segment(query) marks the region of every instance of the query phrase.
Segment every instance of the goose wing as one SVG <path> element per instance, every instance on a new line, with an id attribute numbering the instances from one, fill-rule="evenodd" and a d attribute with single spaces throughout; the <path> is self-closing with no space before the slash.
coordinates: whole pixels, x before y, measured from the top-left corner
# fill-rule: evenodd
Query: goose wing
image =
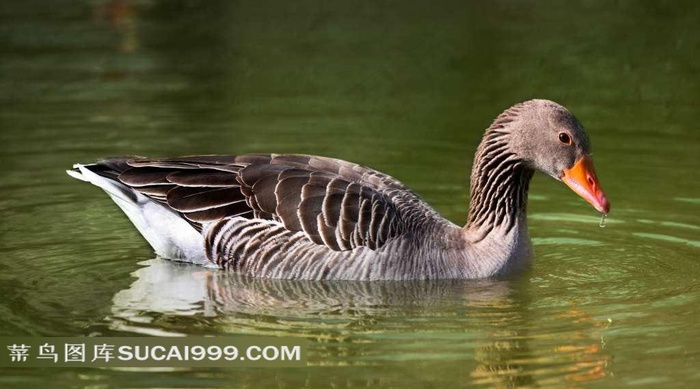
<path id="1" fill-rule="evenodd" d="M 407 193 L 405 187 L 394 178 L 366 167 L 336 159 L 302 155 L 245 155 L 241 156 L 206 156 L 169 159 L 133 159 L 125 161 L 128 166 L 117 176 L 121 182 L 180 213 L 201 231 L 203 224 L 233 217 L 252 219 L 271 219 L 282 223 L 287 230 L 304 232 L 311 241 L 337 251 L 349 250 L 361 246 L 376 249 L 403 232 L 405 224 L 394 200 L 397 193 Z"/>

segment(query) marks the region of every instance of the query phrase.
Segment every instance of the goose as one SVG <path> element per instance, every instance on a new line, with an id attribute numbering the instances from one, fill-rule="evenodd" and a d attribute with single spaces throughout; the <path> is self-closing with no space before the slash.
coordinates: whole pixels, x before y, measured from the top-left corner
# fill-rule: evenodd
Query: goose
<path id="1" fill-rule="evenodd" d="M 315 280 L 360 280 L 471 279 L 507 276 L 531 266 L 533 254 L 526 223 L 526 210 L 529 184 L 536 170 L 564 183 L 602 214 L 608 214 L 610 206 L 594 170 L 589 139 L 578 119 L 560 104 L 548 100 L 534 99 L 514 105 L 500 114 L 486 130 L 475 154 L 470 180 L 470 197 L 467 223 L 461 227 L 442 217 L 415 193 L 391 176 L 361 165 L 327 157 L 293 154 L 251 154 L 232 156 L 211 155 L 170 158 L 109 158 L 90 164 L 76 164 L 67 174 L 103 189 L 123 211 L 160 257 L 223 269 L 254 277 Z"/>

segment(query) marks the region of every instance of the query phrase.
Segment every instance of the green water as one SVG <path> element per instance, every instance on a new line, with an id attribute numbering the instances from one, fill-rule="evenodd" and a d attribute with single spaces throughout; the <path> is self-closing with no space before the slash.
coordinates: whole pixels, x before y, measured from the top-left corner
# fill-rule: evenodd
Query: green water
<path id="1" fill-rule="evenodd" d="M 199 369 L 168 371 L 89 369 L 2 369 L 0 386 L 63 387 L 366 387 L 397 388 L 454 387 L 690 387 L 700 385 L 700 187 L 697 176 L 700 141 L 696 119 L 700 105 L 700 7 L 696 1 L 600 1 L 572 2 L 538 1 L 461 2 L 191 1 L 13 1 L 0 5 L 0 254 L 0 336 L 132 336 L 249 334 L 307 338 L 309 367 L 293 369 Z M 467 178 L 476 144 L 494 117 L 511 104 L 534 97 L 554 99 L 570 108 L 585 125 L 592 140 L 598 175 L 613 207 L 605 229 L 598 228 L 598 213 L 559 182 L 537 175 L 531 186 L 529 221 L 536 252 L 535 269 L 510 280 L 467 282 L 368 283 L 318 283 L 240 279 L 221 273 L 153 258 L 152 251 L 111 201 L 100 190 L 72 179 L 63 172 L 73 164 L 116 155 L 166 156 L 204 153 L 293 152 L 335 156 L 383 170 L 402 180 L 452 221 L 464 223 L 468 198 Z"/>

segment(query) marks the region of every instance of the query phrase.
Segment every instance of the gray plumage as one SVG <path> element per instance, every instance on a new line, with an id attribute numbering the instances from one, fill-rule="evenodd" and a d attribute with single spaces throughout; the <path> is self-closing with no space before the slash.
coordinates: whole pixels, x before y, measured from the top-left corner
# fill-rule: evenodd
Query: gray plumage
<path id="1" fill-rule="evenodd" d="M 480 278 L 509 273 L 526 266 L 531 255 L 525 216 L 528 186 L 536 168 L 560 179 L 562 169 L 570 168 L 579 157 L 590 153 L 588 139 L 577 120 L 563 106 L 544 100 L 533 100 L 515 106 L 501 114 L 486 132 L 476 154 L 471 179 L 470 210 L 467 225 L 462 228 L 441 217 L 417 195 L 391 176 L 353 163 L 331 158 L 303 155 L 194 156 L 175 158 L 113 158 L 89 165 L 77 165 L 69 174 L 103 188 L 125 212 L 160 256 L 203 264 L 211 264 L 240 273 L 259 277 L 303 279 L 393 280 L 454 278 Z M 578 143 L 564 151 L 539 145 L 564 128 Z"/>

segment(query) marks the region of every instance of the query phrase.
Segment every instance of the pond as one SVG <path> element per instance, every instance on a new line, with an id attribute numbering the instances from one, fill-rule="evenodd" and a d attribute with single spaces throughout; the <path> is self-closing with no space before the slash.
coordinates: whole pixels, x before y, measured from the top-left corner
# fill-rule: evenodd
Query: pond
<path id="1" fill-rule="evenodd" d="M 1 143 L 0 336 L 214 336 L 251 335 L 305 339 L 308 343 L 308 367 L 283 369 L 256 368 L 151 370 L 147 369 L 1 369 L 0 386 L 143 387 L 621 387 L 689 387 L 700 384 L 700 186 L 697 175 L 700 140 L 696 121 L 700 104 L 700 7 L 696 1 L 543 2 L 535 1 L 328 2 L 320 1 L 31 1 L 11 2 L 0 7 L 0 139 Z M 310 282 L 252 279 L 159 259 L 105 193 L 64 174 L 74 163 L 121 155 L 165 156 L 265 152 L 302 153 L 332 156 L 375 168 L 400 179 L 450 220 L 463 225 L 467 216 L 469 170 L 482 132 L 503 109 L 529 98 L 547 98 L 564 104 L 582 121 L 592 140 L 597 173 L 613 206 L 605 228 L 600 228 L 597 212 L 562 184 L 538 173 L 530 187 L 529 226 L 537 260 L 532 270 L 506 280 L 406 282 Z"/>

